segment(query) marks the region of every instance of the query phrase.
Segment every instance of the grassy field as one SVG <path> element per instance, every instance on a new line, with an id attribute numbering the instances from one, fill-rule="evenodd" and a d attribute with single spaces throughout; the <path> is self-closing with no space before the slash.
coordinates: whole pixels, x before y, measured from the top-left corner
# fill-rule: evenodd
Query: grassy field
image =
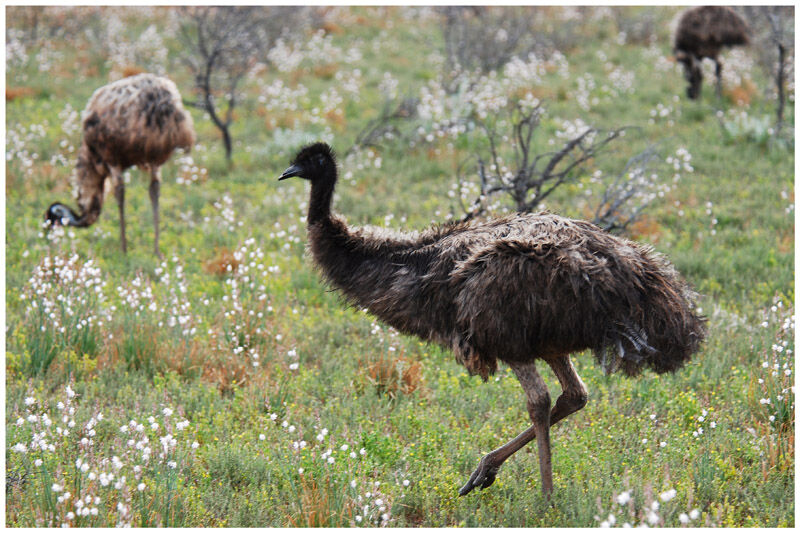
<path id="1" fill-rule="evenodd" d="M 477 127 L 448 133 L 443 126 L 454 112 L 438 86 L 445 56 L 440 18 L 429 8 L 330 8 L 322 18 L 323 32 L 296 34 L 247 78 L 232 128 L 234 161 L 228 165 L 218 133 L 204 112 L 191 108 L 199 139 L 191 154 L 176 155 L 164 166 L 161 196 L 161 261 L 152 254 L 153 229 L 145 173 L 131 168 L 127 190 L 128 255 L 120 253 L 117 207 L 109 194 L 98 222 L 89 229 L 42 230 L 44 209 L 55 200 L 73 205 L 70 183 L 80 139 L 80 112 L 95 89 L 123 73 L 145 69 L 168 74 L 191 100 L 192 80 L 181 64 L 172 9 L 140 9 L 80 13 L 7 11 L 6 130 L 6 524 L 10 526 L 424 526 L 589 527 L 603 525 L 794 527 L 794 118 L 782 140 L 769 134 L 775 103 L 770 83 L 749 50 L 728 51 L 723 99 L 718 105 L 708 82 L 699 101 L 686 100 L 682 73 L 671 57 L 668 26 L 678 8 L 581 11 L 546 8 L 535 22 L 542 33 L 559 27 L 559 53 L 527 63 L 536 76 L 496 73 L 488 100 L 532 94 L 546 110 L 535 141 L 542 152 L 553 150 L 577 121 L 603 129 L 631 126 L 629 133 L 548 200 L 547 209 L 566 216 L 586 217 L 599 188 L 591 176 L 618 174 L 632 155 L 655 143 L 664 161 L 657 174 L 662 193 L 627 234 L 667 255 L 697 291 L 709 328 L 708 340 L 690 364 L 673 375 L 606 376 L 588 352 L 573 358 L 590 394 L 588 406 L 552 429 L 554 493 L 550 503 L 542 498 L 535 445 L 520 451 L 502 467 L 493 487 L 461 498 L 456 494 L 482 456 L 529 425 L 522 388 L 504 365 L 487 383 L 469 375 L 446 350 L 397 333 L 323 286 L 304 249 L 308 183 L 276 180 L 300 145 L 322 138 L 342 154 L 335 208 L 353 223 L 415 229 L 461 215 L 455 178 L 460 163 L 487 147 Z M 397 138 L 343 156 L 388 97 L 419 97 L 419 115 L 401 123 Z M 634 22 L 655 20 L 651 42 L 636 38 Z M 552 373 L 543 371 L 554 399 L 560 389 Z M 475 164 L 461 172 L 476 181 Z M 787 117 L 794 117 L 793 84 Z"/>

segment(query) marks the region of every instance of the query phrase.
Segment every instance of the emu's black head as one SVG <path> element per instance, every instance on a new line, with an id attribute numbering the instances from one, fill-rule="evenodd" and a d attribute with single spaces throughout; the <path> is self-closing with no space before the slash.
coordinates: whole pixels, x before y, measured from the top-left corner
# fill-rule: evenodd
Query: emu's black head
<path id="1" fill-rule="evenodd" d="M 302 148 L 295 157 L 290 167 L 285 170 L 278 180 L 281 180 L 296 176 L 313 182 L 333 179 L 335 182 L 336 172 L 336 161 L 335 154 L 332 148 L 325 143 L 318 142 Z"/>
<path id="2" fill-rule="evenodd" d="M 56 202 L 51 204 L 47 210 L 45 216 L 45 220 L 50 222 L 50 226 L 65 225 L 75 225 L 78 215 L 68 207 L 60 203 Z"/>

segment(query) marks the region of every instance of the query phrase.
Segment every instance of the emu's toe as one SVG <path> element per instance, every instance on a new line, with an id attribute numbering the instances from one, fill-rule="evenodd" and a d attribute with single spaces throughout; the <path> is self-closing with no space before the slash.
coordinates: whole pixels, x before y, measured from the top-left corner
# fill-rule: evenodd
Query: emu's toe
<path id="1" fill-rule="evenodd" d="M 496 465 L 491 455 L 486 455 L 481 460 L 478 466 L 464 486 L 459 491 L 459 496 L 464 496 L 477 487 L 484 489 L 492 485 L 495 479 L 500 466 L 499 464 Z"/>

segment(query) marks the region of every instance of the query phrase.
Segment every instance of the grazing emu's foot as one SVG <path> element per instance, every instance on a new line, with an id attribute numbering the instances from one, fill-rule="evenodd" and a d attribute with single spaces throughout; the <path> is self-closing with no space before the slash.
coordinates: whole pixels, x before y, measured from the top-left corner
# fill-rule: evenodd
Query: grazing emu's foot
<path id="1" fill-rule="evenodd" d="M 491 453 L 483 457 L 480 461 L 478 466 L 464 486 L 459 491 L 459 496 L 465 496 L 475 488 L 479 486 L 482 490 L 492 485 L 495 480 L 496 475 L 502 463 L 495 460 Z"/>

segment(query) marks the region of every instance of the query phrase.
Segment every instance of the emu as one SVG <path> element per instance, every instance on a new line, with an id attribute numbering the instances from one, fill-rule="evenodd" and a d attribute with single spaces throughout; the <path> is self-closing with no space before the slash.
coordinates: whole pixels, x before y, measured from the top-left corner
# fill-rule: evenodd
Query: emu
<path id="1" fill-rule="evenodd" d="M 485 380 L 497 370 L 498 359 L 512 369 L 526 393 L 528 413 L 534 425 L 484 457 L 458 494 L 465 495 L 477 487 L 490 487 L 502 463 L 533 439 L 537 440 L 543 494 L 548 498 L 553 490 L 549 427 L 585 406 L 589 393 L 572 365 L 570 354 L 591 348 L 604 369 L 635 375 L 644 367 L 660 373 L 679 369 L 698 348 L 705 335 L 704 319 L 694 312 L 694 294 L 666 259 L 645 246 L 608 234 L 593 224 L 549 214 L 515 214 L 483 222 L 451 223 L 416 233 L 401 233 L 373 227 L 349 228 L 344 219 L 330 212 L 338 173 L 334 151 L 322 142 L 303 147 L 279 180 L 298 176 L 312 182 L 307 218 L 309 248 L 314 260 L 327 282 L 340 290 L 349 302 L 367 309 L 394 328 L 451 349 L 457 361 Z M 542 360 L 555 372 L 563 391 L 552 408 L 548 390 L 536 367 L 536 360 Z"/>
<path id="2" fill-rule="evenodd" d="M 123 178 L 124 170 L 135 165 L 149 170 L 151 177 L 149 192 L 152 205 L 155 231 L 154 242 L 155 254 L 160 257 L 159 242 L 159 199 L 161 179 L 160 169 L 177 147 L 189 151 L 196 140 L 191 115 L 185 111 L 176 85 L 169 79 L 146 73 L 113 82 L 96 90 L 91 97 L 83 114 L 83 136 L 76 167 L 76 197 L 81 213 L 77 213 L 63 204 L 56 202 L 48 208 L 45 217 L 52 225 L 65 225 L 86 228 L 96 221 L 100 214 L 103 202 L 105 181 L 110 175 L 119 209 L 121 246 L 123 253 L 127 251 L 124 210 L 125 188 Z"/>
<path id="3" fill-rule="evenodd" d="M 697 99 L 700 95 L 703 75 L 701 68 L 702 59 L 708 57 L 716 63 L 716 86 L 717 96 L 721 97 L 721 81 L 722 65 L 718 56 L 722 48 L 738 45 L 747 45 L 750 41 L 748 24 L 731 8 L 719 6 L 704 6 L 689 9 L 681 15 L 675 32 L 673 49 L 677 61 L 683 63 L 685 79 L 689 82 L 686 95 L 691 99 Z"/>

